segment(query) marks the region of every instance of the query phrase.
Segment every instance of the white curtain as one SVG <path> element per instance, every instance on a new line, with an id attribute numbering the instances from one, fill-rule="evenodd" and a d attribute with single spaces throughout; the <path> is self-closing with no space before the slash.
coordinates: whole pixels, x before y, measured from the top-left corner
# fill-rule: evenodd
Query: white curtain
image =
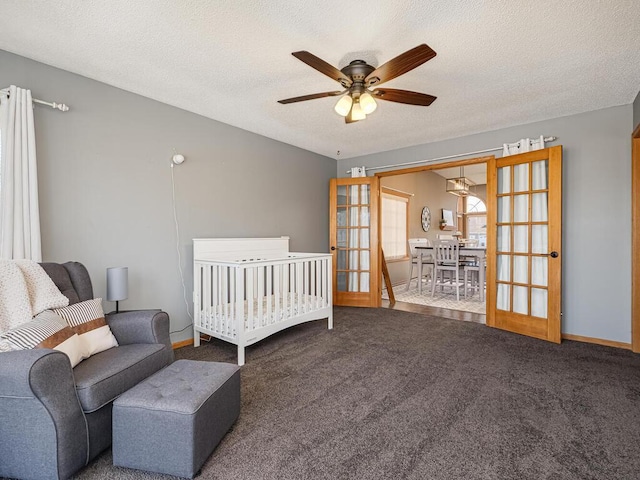
<path id="1" fill-rule="evenodd" d="M 529 138 L 521 139 L 519 142 L 507 144 L 503 144 L 503 157 L 520 153 L 523 153 L 536 150 L 545 148 L 544 136 L 541 135 L 539 138 L 533 140 Z"/>
<path id="2" fill-rule="evenodd" d="M 0 163 L 0 259 L 28 259 L 41 262 L 41 243 L 38 198 L 35 135 L 32 98 L 30 90 L 22 89 L 12 85 L 8 90 L 9 95 L 0 95 L 0 124 L 1 140 Z"/>
<path id="3" fill-rule="evenodd" d="M 352 178 L 361 177 L 367 177 L 365 165 L 361 167 L 352 167 L 351 170 L 351 176 Z"/>
<path id="4" fill-rule="evenodd" d="M 386 259 L 402 258 L 406 256 L 407 252 L 407 218 L 408 198 L 387 193 L 382 193 L 381 198 L 381 226 L 382 248 Z"/>

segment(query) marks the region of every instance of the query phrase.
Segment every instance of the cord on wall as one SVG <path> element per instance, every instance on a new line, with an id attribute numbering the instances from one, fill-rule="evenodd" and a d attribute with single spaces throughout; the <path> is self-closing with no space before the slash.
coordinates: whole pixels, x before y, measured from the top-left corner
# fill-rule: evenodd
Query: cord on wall
<path id="1" fill-rule="evenodd" d="M 182 332 L 193 325 L 193 318 L 190 312 L 187 297 L 186 288 L 183 271 L 181 263 L 180 242 L 180 235 L 178 218 L 177 213 L 175 187 L 174 166 L 182 164 L 185 160 L 185 156 L 176 153 L 172 158 L 171 169 L 172 195 L 172 204 L 174 221 L 176 233 L 176 249 L 178 261 L 178 266 L 183 292 L 183 298 L 186 306 L 187 314 L 191 321 L 191 323 L 179 330 L 171 331 L 170 334 Z"/>

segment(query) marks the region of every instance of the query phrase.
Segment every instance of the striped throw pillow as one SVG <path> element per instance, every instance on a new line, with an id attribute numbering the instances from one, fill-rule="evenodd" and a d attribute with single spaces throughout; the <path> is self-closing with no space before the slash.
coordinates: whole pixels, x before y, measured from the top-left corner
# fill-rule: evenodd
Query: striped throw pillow
<path id="1" fill-rule="evenodd" d="M 51 311 L 43 311 L 32 320 L 10 330 L 0 336 L 15 350 L 24 350 L 36 348 L 47 348 L 57 350 L 67 354 L 73 368 L 84 359 L 88 357 L 85 343 L 72 330 L 62 318 Z"/>
<path id="2" fill-rule="evenodd" d="M 89 300 L 52 310 L 58 315 L 64 319 L 74 332 L 78 334 L 87 347 L 88 357 L 108 349 L 118 346 L 117 340 L 113 335 L 106 321 L 102 307 L 102 298 Z"/>

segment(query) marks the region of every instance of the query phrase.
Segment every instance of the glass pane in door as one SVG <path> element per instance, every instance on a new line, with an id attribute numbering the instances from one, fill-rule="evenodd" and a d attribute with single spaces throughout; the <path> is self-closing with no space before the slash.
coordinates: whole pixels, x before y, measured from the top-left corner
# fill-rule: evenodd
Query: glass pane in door
<path id="1" fill-rule="evenodd" d="M 521 286 L 513 286 L 513 312 L 528 315 L 528 288 Z"/>
<path id="2" fill-rule="evenodd" d="M 497 284 L 497 309 L 506 311 L 510 310 L 510 285 L 506 284 Z"/>
<path id="3" fill-rule="evenodd" d="M 548 205 L 547 201 L 548 197 L 548 192 L 542 193 L 536 193 L 532 195 L 532 222 L 548 222 Z"/>
<path id="4" fill-rule="evenodd" d="M 511 180 L 510 176 L 511 168 L 508 166 L 497 169 L 497 193 L 500 194 L 511 193 Z"/>
<path id="5" fill-rule="evenodd" d="M 337 205 L 341 206 L 347 204 L 347 187 L 343 185 L 337 187 Z"/>
<path id="6" fill-rule="evenodd" d="M 514 168 L 514 192 L 522 192 L 528 190 L 529 182 L 529 166 L 528 162 L 523 164 L 515 165 Z"/>
<path id="7" fill-rule="evenodd" d="M 498 215 L 497 218 L 500 223 L 508 222 L 511 220 L 510 203 L 510 199 L 509 195 L 504 197 L 499 197 L 498 200 L 497 211 Z"/>
<path id="8" fill-rule="evenodd" d="M 536 317 L 543 318 L 547 319 L 548 291 L 545 289 L 531 288 L 531 315 Z"/>
<path id="9" fill-rule="evenodd" d="M 548 286 L 548 261 L 547 257 L 532 256 L 532 275 L 531 284 L 539 286 Z"/>
<path id="10" fill-rule="evenodd" d="M 548 188 L 548 160 L 544 160 L 540 161 L 532 162 L 532 190 L 543 190 Z"/>
<path id="11" fill-rule="evenodd" d="M 511 272 L 510 261 L 511 261 L 511 257 L 507 255 L 497 255 L 497 280 L 500 281 L 509 282 L 511 278 L 510 276 Z"/>
<path id="12" fill-rule="evenodd" d="M 532 225 L 532 253 L 537 254 L 544 254 L 548 253 L 548 225 Z"/>
<path id="13" fill-rule="evenodd" d="M 518 255 L 514 257 L 514 262 L 513 267 L 514 275 L 513 279 L 515 283 L 519 283 L 524 284 L 528 283 L 528 256 Z"/>
<path id="14" fill-rule="evenodd" d="M 528 195 L 516 195 L 514 198 L 514 222 L 527 222 L 529 213 L 528 208 Z"/>

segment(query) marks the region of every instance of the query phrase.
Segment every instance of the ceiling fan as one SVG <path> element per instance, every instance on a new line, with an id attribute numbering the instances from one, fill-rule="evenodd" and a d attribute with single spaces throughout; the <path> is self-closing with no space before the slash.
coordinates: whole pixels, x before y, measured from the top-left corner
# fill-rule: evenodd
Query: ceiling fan
<path id="1" fill-rule="evenodd" d="M 391 80 L 421 65 L 436 56 L 436 52 L 424 43 L 375 68 L 362 60 L 354 60 L 340 70 L 334 67 L 323 60 L 306 51 L 293 52 L 292 55 L 308 65 L 340 83 L 345 90 L 319 93 L 291 98 L 277 101 L 282 104 L 292 103 L 320 98 L 343 95 L 334 107 L 335 111 L 345 118 L 345 123 L 352 123 L 364 119 L 377 108 L 376 99 L 413 105 L 428 106 L 438 97 L 412 91 L 383 88 L 370 88 Z"/>

